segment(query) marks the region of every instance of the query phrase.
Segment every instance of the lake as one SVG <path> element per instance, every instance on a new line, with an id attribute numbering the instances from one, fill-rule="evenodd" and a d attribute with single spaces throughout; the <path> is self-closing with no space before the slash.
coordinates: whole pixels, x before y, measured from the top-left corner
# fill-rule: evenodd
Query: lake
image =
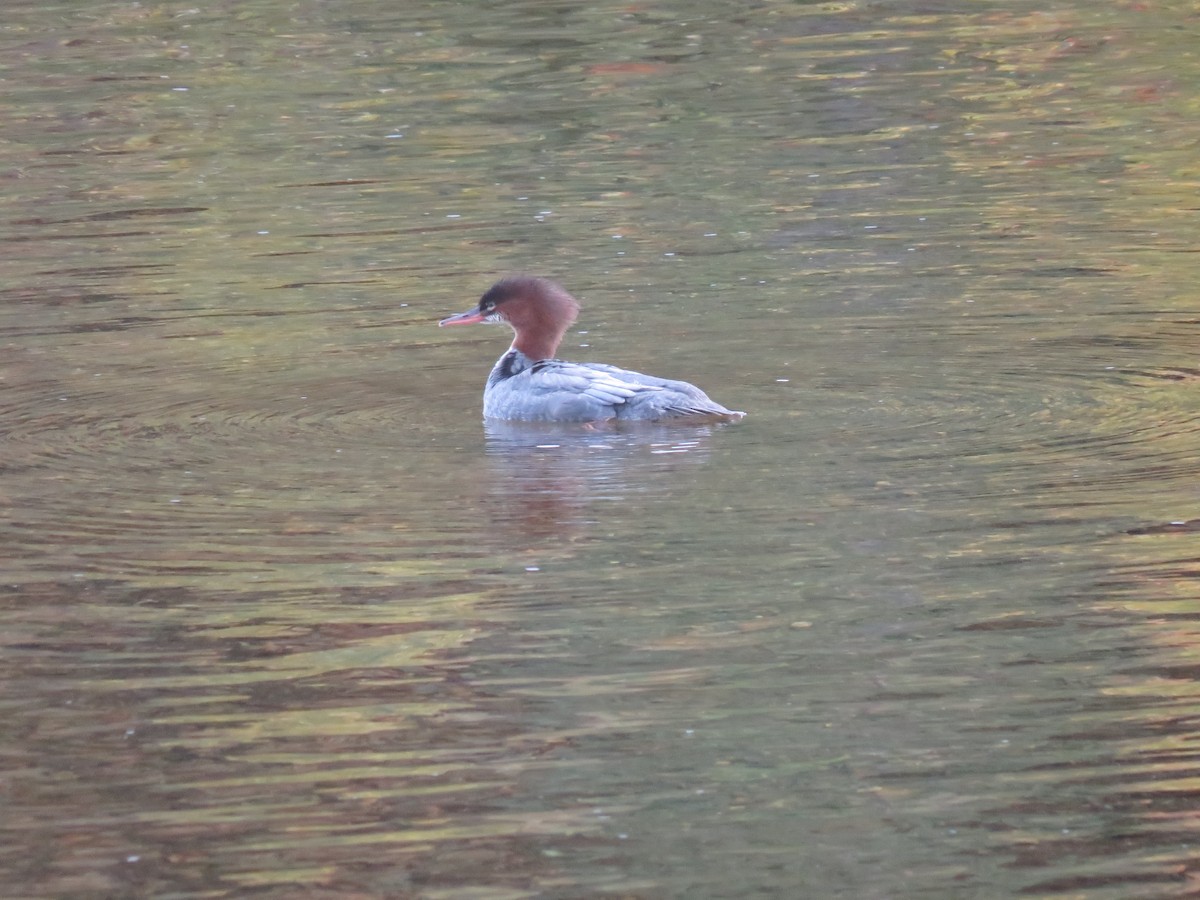
<path id="1" fill-rule="evenodd" d="M 523 898 L 1155 898 L 1193 895 L 1200 872 L 1197 747 L 1200 736 L 1200 419 L 1196 266 L 1200 14 L 1192 2 L 868 2 L 469 2 L 21 3 L 0 22 L 7 125 L 0 144 L 5 278 L 0 286 L 0 799 L 0 877 L 10 897 Z M 511 338 L 505 328 L 437 329 L 511 271 L 558 278 L 584 305 L 559 353 L 692 381 L 747 418 L 735 425 L 531 428 L 481 420 L 482 383 Z"/>

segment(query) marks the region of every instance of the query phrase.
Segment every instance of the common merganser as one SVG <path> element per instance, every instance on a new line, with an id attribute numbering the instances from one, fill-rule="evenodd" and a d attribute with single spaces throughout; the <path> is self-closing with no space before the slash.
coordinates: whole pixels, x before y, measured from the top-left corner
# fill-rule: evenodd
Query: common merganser
<path id="1" fill-rule="evenodd" d="M 512 276 L 498 281 L 482 296 L 476 308 L 441 320 L 438 326 L 502 322 L 511 326 L 516 335 L 508 351 L 501 356 L 490 373 L 484 392 L 484 416 L 493 419 L 536 422 L 596 422 L 614 420 L 659 421 L 663 420 L 736 421 L 746 413 L 730 410 L 711 400 L 704 392 L 690 383 L 660 378 L 604 364 L 567 362 L 553 357 L 564 335 L 577 316 L 580 305 L 563 287 L 548 279 L 529 276 Z"/>

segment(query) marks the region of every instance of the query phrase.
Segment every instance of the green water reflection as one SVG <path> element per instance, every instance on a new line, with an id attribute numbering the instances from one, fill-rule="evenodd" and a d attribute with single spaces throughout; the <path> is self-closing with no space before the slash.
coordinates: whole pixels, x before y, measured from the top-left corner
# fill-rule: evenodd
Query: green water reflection
<path id="1" fill-rule="evenodd" d="M 1196 12 L 1191 4 L 683 4 L 264 2 L 206 7 L 172 3 L 16 4 L 0 24 L 7 127 L 0 148 L 6 277 L 0 288 L 0 543 L 1 879 L 12 896 L 296 897 L 810 897 L 1185 896 L 1194 883 L 1198 402 L 1194 307 Z M 697 381 L 750 416 L 733 428 L 529 431 L 479 423 L 481 384 L 507 337 L 495 329 L 447 336 L 434 325 L 511 269 L 560 277 L 585 303 L 561 353 Z"/>

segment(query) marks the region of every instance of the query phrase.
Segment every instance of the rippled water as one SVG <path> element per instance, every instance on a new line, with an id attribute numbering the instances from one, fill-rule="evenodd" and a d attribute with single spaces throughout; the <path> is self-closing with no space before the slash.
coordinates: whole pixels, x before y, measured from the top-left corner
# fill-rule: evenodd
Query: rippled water
<path id="1" fill-rule="evenodd" d="M 278 3 L 15 5 L 0 23 L 0 69 L 9 113 L 0 147 L 5 281 L 0 286 L 0 761 L 0 879 L 11 897 L 1168 897 L 1194 894 L 1198 862 L 1195 771 L 1200 425 L 1194 291 L 1197 12 L 1191 4 L 878 4 Z M 748 418 L 728 428 L 544 429 L 479 423 L 481 383 L 507 341 L 499 329 L 439 330 L 434 325 L 512 269 L 558 276 L 585 302 L 561 352 L 695 381 Z"/>

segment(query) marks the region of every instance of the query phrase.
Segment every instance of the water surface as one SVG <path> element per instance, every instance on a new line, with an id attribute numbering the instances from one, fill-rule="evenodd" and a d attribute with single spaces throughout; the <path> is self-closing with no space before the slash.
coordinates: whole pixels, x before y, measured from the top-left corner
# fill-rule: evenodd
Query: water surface
<path id="1" fill-rule="evenodd" d="M 1 791 L 0 877 L 13 896 L 282 897 L 1186 897 L 1197 872 L 1195 771 L 1198 403 L 1194 305 L 1196 12 L 1191 4 L 892 4 L 264 3 L 15 5 L 0 28 L 8 126 L 0 150 L 6 279 L 0 288 Z M 500 329 L 437 330 L 436 320 L 471 304 L 498 274 L 517 269 L 561 278 L 585 305 L 561 352 L 694 381 L 749 418 L 733 427 L 545 430 L 480 423 L 481 381 L 507 341 Z"/>

